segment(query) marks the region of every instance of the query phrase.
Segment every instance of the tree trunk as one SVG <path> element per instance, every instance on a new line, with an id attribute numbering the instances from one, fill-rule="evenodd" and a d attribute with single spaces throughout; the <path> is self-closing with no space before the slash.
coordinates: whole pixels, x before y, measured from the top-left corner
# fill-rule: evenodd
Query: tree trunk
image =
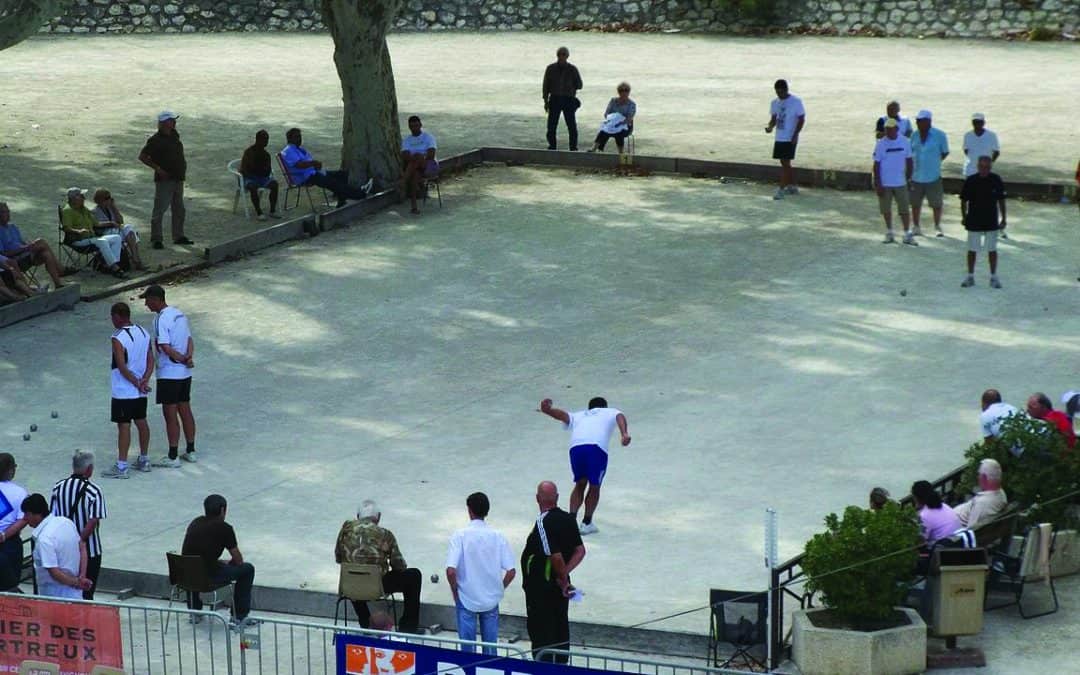
<path id="1" fill-rule="evenodd" d="M 0 0 L 0 50 L 13 46 L 35 33 L 49 20 L 63 13 L 63 8 L 67 3 L 56 0 Z"/>
<path id="2" fill-rule="evenodd" d="M 322 0 L 322 15 L 335 43 L 334 58 L 343 91 L 342 168 L 349 170 L 350 180 L 354 185 L 373 177 L 378 187 L 390 187 L 395 185 L 401 174 L 399 121 L 394 80 L 386 36 L 403 0 Z"/>

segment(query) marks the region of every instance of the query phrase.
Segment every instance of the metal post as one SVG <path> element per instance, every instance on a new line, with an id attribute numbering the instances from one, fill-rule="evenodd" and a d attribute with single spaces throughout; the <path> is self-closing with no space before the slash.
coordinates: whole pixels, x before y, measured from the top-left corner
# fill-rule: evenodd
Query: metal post
<path id="1" fill-rule="evenodd" d="M 774 663 L 774 654 L 773 625 L 774 621 L 772 595 L 775 591 L 772 587 L 774 579 L 773 568 L 778 564 L 778 515 L 775 509 L 770 507 L 765 510 L 765 540 L 764 544 L 765 558 L 765 564 L 768 574 L 767 588 L 769 595 L 767 618 L 767 659 L 770 671 Z"/>

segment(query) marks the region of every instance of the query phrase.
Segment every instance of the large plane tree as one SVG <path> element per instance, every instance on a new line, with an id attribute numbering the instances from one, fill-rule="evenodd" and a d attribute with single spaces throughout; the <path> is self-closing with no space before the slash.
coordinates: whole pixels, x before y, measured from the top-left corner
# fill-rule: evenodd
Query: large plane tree
<path id="1" fill-rule="evenodd" d="M 52 18 L 61 14 L 65 5 L 70 3 L 59 0 L 0 0 L 0 51 L 17 44 L 36 32 Z"/>

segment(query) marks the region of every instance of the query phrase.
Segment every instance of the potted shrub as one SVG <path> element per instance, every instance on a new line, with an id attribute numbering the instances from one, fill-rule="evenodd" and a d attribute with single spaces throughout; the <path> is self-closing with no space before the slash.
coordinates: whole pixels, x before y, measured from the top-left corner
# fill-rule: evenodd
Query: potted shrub
<path id="1" fill-rule="evenodd" d="M 813 537 L 806 545 L 802 567 L 808 577 L 807 590 L 820 595 L 823 609 L 796 611 L 793 617 L 793 658 L 804 675 L 901 675 L 924 672 L 926 665 L 926 626 L 914 610 L 898 607 L 914 580 L 921 526 L 914 510 L 890 502 L 877 512 L 853 506 L 846 509 L 841 520 L 835 513 L 825 517 L 826 531 Z"/>

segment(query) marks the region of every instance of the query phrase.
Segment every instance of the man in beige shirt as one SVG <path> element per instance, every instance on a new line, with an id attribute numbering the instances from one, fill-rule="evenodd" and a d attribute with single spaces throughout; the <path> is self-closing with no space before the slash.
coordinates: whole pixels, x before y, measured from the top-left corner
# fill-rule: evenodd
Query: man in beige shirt
<path id="1" fill-rule="evenodd" d="M 968 501 L 954 508 L 955 513 L 966 528 L 974 530 L 995 520 L 998 515 L 1007 507 L 1007 498 L 1005 493 L 1001 488 L 1002 469 L 999 463 L 992 459 L 985 459 L 980 462 L 978 473 L 978 481 L 980 490 Z"/>

